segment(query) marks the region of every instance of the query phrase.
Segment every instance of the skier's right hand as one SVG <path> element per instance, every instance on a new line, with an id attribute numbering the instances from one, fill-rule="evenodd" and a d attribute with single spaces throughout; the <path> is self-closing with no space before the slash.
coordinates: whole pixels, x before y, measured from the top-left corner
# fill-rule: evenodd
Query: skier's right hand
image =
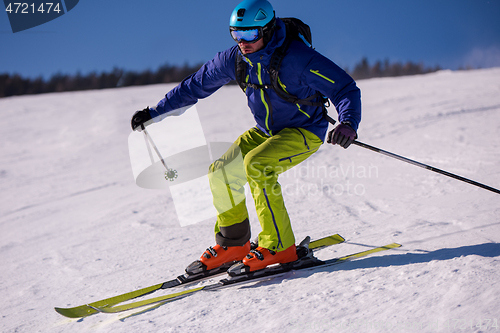
<path id="1" fill-rule="evenodd" d="M 152 123 L 152 118 L 149 112 L 149 107 L 145 108 L 145 109 L 135 112 L 131 119 L 131 126 L 134 131 L 137 130 L 141 131 L 143 126 L 147 126 Z"/>
<path id="2" fill-rule="evenodd" d="M 328 133 L 327 138 L 327 143 L 331 143 L 333 145 L 338 144 L 346 150 L 357 137 L 356 131 L 352 128 L 348 122 L 345 123 L 342 123 Z"/>

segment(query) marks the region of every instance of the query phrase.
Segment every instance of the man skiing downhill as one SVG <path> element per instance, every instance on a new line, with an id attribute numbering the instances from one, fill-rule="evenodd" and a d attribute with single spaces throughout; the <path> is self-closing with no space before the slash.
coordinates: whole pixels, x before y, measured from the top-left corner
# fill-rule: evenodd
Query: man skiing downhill
<path id="1" fill-rule="evenodd" d="M 294 235 L 278 181 L 279 174 L 299 164 L 318 150 L 325 138 L 328 126 L 322 104 L 324 96 L 330 100 L 337 110 L 340 124 L 328 134 L 328 142 L 347 148 L 356 137 L 356 133 L 361 117 L 360 92 L 352 78 L 331 61 L 301 41 L 292 40 L 285 52 L 278 73 L 278 83 L 285 92 L 298 98 L 294 103 L 282 98 L 273 86 L 270 71 L 273 54 L 286 40 L 287 29 L 282 19 L 276 18 L 272 5 L 264 0 L 244 0 L 233 11 L 230 18 L 230 32 L 237 45 L 219 53 L 168 93 L 156 106 L 136 112 L 131 120 L 132 128 L 138 130 L 154 121 L 158 122 L 171 115 L 179 115 L 185 107 L 196 103 L 198 99 L 207 97 L 232 80 L 237 78 L 236 60 L 240 57 L 247 63 L 243 84 L 249 107 L 255 118 L 256 126 L 243 133 L 226 153 L 209 167 L 209 182 L 218 214 L 215 229 L 216 245 L 207 249 L 198 260 L 187 267 L 186 272 L 208 271 L 241 260 L 247 272 L 259 270 L 271 264 L 292 262 L 298 259 Z M 245 200 L 244 185 L 248 182 L 251 190 L 262 231 L 259 235 L 257 248 L 251 250 L 250 237 L 250 227 Z"/>

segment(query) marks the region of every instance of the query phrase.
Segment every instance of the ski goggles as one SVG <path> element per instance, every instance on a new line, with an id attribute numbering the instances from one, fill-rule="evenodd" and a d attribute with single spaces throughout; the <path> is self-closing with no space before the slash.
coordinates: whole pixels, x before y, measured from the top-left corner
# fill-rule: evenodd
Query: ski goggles
<path id="1" fill-rule="evenodd" d="M 233 39 L 238 43 L 242 41 L 246 42 L 251 44 L 256 42 L 262 38 L 262 30 L 258 28 L 242 30 L 234 29 L 235 28 L 230 28 L 230 32 Z"/>

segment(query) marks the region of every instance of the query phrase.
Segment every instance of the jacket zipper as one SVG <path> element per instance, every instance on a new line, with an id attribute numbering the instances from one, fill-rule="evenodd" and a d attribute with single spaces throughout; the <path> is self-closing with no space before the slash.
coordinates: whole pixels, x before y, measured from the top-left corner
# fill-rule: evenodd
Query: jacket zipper
<path id="1" fill-rule="evenodd" d="M 260 88 L 261 100 L 264 105 L 266 109 L 266 118 L 265 120 L 266 128 L 270 134 L 271 132 L 269 125 L 269 121 L 271 121 L 271 125 L 273 125 L 274 124 L 272 116 L 272 109 L 271 105 L 267 103 L 266 98 L 267 94 L 265 90 Z M 257 74 L 259 83 L 262 87 L 263 84 L 262 77 L 262 67 L 261 63 L 257 63 Z"/>

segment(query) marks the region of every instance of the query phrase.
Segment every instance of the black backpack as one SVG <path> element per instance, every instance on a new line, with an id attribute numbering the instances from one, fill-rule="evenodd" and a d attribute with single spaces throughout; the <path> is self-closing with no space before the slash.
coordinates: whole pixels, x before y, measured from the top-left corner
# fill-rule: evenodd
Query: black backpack
<path id="1" fill-rule="evenodd" d="M 269 71 L 271 79 L 271 85 L 262 85 L 249 83 L 245 82 L 245 77 L 247 68 L 247 64 L 243 59 L 242 55 L 238 53 L 235 66 L 236 72 L 236 80 L 241 89 L 245 92 L 247 87 L 251 87 L 254 89 L 263 89 L 267 98 L 266 89 L 273 89 L 279 97 L 291 103 L 314 106 L 322 106 L 326 115 L 326 110 L 325 103 L 328 103 L 328 99 L 318 92 L 307 98 L 301 99 L 285 91 L 278 81 L 278 75 L 282 61 L 286 51 L 293 40 L 301 41 L 312 48 L 312 37 L 310 27 L 299 19 L 295 18 L 279 18 L 285 23 L 286 29 L 286 36 L 285 40 L 281 46 L 275 50 L 271 58 Z M 322 101 L 316 102 L 310 101 L 320 96 Z"/>

